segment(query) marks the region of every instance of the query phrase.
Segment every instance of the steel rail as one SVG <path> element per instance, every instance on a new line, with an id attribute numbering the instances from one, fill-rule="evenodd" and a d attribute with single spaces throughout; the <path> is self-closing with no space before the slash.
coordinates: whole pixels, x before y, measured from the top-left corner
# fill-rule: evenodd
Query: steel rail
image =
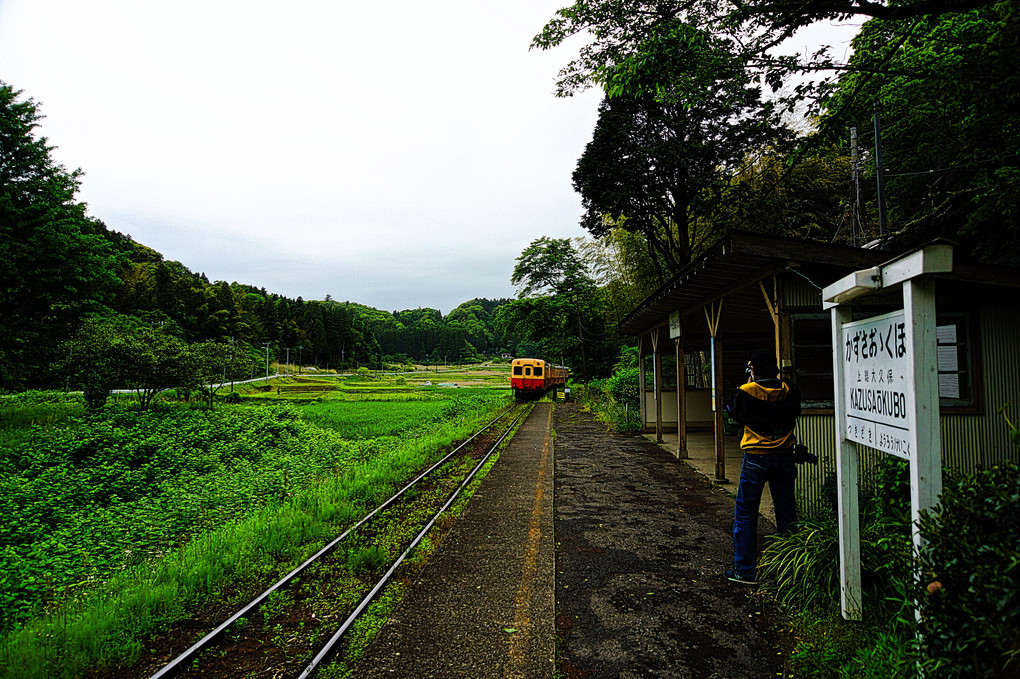
<path id="1" fill-rule="evenodd" d="M 150 677 L 150 679 L 162 679 L 172 676 L 183 669 L 185 664 L 194 659 L 196 655 L 218 638 L 221 634 L 238 620 L 262 605 L 272 593 L 286 586 L 320 558 L 331 551 L 352 533 L 366 523 L 377 514 L 387 508 L 402 496 L 407 491 L 444 464 L 452 457 L 490 428 L 512 410 L 513 406 L 501 413 L 479 430 L 376 508 L 258 596 Z M 517 420 L 510 425 L 511 429 Z"/>
<path id="2" fill-rule="evenodd" d="M 448 509 L 509 434 L 517 422 L 521 420 L 525 413 L 521 413 L 493 445 L 485 455 L 450 496 L 442 507 L 430 520 L 414 539 L 407 548 L 364 598 L 337 631 L 298 677 L 298 679 L 307 679 L 313 674 L 323 661 L 329 657 L 342 636 L 361 614 L 375 596 L 388 582 L 403 561 L 432 528 L 440 516 Z"/>

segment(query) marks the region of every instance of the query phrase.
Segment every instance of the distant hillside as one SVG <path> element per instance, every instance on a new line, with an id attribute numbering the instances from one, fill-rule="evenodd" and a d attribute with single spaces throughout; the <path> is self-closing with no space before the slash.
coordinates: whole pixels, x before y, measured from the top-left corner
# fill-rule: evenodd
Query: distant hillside
<path id="1" fill-rule="evenodd" d="M 428 308 L 389 312 L 357 304 L 350 305 L 362 315 L 366 327 L 378 341 L 382 354 L 390 360 L 410 359 L 422 363 L 434 363 L 473 360 L 481 356 L 494 356 L 506 347 L 494 324 L 494 311 L 511 300 L 474 299 L 463 303 L 443 317 L 439 310 Z"/>

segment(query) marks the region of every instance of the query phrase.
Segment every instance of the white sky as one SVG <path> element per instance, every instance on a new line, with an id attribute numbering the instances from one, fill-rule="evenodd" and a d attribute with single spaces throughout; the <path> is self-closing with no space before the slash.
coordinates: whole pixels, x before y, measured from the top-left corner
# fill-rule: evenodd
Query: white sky
<path id="1" fill-rule="evenodd" d="M 391 0 L 385 3 L 347 0 L 179 0 L 171 4 L 132 0 L 0 0 L 0 79 L 37 101 L 44 117 L 41 127 L 61 165 L 85 171 L 80 197 L 106 225 L 211 278 L 254 285 L 292 298 L 349 300 L 392 311 L 427 306 L 446 312 L 473 297 L 512 297 L 510 278 L 517 255 L 535 238 L 586 235 L 578 225 L 582 210 L 569 178 L 594 128 L 600 94 L 593 90 L 566 100 L 553 97 L 557 71 L 573 57 L 571 44 L 546 52 L 527 50 L 531 39 L 567 0 Z M 843 52 L 850 35 L 831 36 L 823 25 L 791 40 L 792 49 L 810 51 L 823 34 Z"/>
<path id="2" fill-rule="evenodd" d="M 393 0 L 385 3 L 345 0 L 294 0 L 283 4 L 252 0 L 179 0 L 171 4 L 128 0 L 0 0 L 0 79 L 37 101 L 45 117 L 40 128 L 60 164 L 85 171 L 80 197 L 106 225 L 211 278 L 255 285 L 292 298 L 349 300 L 392 311 L 427 306 L 447 311 L 473 297 L 512 297 L 510 277 L 517 256 L 534 238 L 582 236 L 580 200 L 570 186 L 570 175 L 595 125 L 598 92 L 560 100 L 553 96 L 556 72 L 570 59 L 569 46 L 546 52 L 528 51 L 530 40 L 567 0 Z"/>

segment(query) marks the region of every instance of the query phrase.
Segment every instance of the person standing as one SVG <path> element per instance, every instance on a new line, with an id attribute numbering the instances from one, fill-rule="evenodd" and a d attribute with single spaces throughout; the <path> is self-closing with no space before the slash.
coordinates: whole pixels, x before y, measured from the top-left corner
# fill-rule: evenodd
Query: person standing
<path id="1" fill-rule="evenodd" d="M 794 457 L 796 421 L 801 412 L 800 393 L 796 386 L 780 379 L 775 357 L 772 351 L 761 349 L 753 353 L 747 367 L 748 379 L 738 390 L 726 409 L 734 420 L 744 425 L 740 446 L 744 453 L 738 487 L 733 526 L 734 566 L 725 573 L 728 580 L 739 583 L 757 585 L 757 526 L 761 498 L 764 487 L 768 482 L 775 510 L 777 534 L 784 534 L 793 529 L 797 516 L 794 486 L 797 473 Z"/>

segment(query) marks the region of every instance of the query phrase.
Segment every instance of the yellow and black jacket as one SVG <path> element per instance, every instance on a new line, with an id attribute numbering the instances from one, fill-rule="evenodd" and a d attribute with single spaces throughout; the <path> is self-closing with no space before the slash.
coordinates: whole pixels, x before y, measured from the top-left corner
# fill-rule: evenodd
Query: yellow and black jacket
<path id="1" fill-rule="evenodd" d="M 800 393 L 796 386 L 777 379 L 760 379 L 740 386 L 727 408 L 732 418 L 745 426 L 740 447 L 750 453 L 792 452 L 796 440 L 794 434 L 796 420 L 801 412 Z"/>

